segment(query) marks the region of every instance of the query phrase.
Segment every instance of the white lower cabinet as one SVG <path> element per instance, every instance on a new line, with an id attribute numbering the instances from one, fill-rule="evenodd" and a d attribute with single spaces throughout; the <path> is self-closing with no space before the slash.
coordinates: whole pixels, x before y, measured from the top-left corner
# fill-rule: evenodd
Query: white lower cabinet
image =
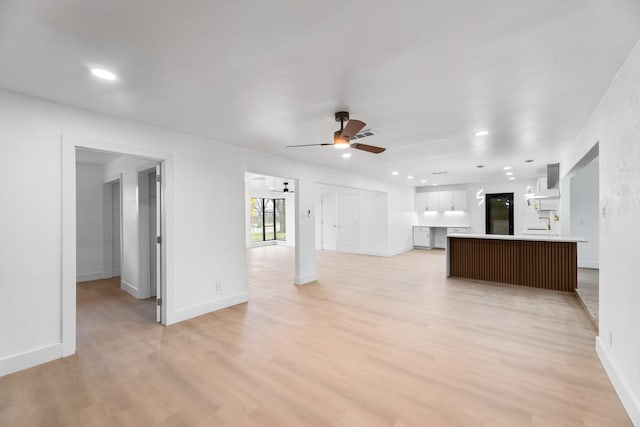
<path id="1" fill-rule="evenodd" d="M 418 226 L 413 226 L 413 246 L 416 247 L 424 247 L 424 248 L 432 246 L 431 233 L 430 227 Z"/>

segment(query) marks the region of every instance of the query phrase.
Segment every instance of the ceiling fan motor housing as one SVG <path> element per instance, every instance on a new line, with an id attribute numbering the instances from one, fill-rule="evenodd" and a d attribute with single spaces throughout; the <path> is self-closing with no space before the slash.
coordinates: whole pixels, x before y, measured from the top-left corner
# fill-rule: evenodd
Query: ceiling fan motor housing
<path id="1" fill-rule="evenodd" d="M 336 112 L 335 114 L 335 118 L 336 122 L 341 122 L 339 123 L 345 122 L 349 120 L 349 113 L 347 112 L 342 111 L 340 112 Z"/>

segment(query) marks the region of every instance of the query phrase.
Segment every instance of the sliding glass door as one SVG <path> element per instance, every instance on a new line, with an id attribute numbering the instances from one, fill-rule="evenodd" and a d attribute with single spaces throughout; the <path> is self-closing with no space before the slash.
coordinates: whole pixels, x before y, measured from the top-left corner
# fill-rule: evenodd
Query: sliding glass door
<path id="1" fill-rule="evenodd" d="M 259 242 L 279 240 L 286 241 L 286 227 L 285 204 L 285 199 L 250 198 L 250 205 L 251 229 L 251 242 Z"/>

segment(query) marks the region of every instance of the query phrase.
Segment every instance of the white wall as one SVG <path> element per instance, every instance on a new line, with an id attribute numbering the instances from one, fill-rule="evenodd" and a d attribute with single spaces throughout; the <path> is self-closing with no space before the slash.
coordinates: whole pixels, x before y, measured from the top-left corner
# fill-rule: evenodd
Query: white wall
<path id="1" fill-rule="evenodd" d="M 576 175 L 571 178 L 570 187 L 570 225 L 571 235 L 585 238 L 588 242 L 578 242 L 578 267 L 599 268 L 599 163 L 597 159 L 579 171 Z"/>
<path id="2" fill-rule="evenodd" d="M 131 148 L 165 153 L 172 158 L 173 179 L 165 184 L 169 195 L 166 227 L 170 241 L 167 268 L 167 291 L 171 297 L 167 306 L 167 323 L 172 323 L 246 300 L 247 292 L 243 230 L 243 156 L 240 149 L 199 138 L 6 92 L 0 93 L 0 175 L 7 184 L 2 191 L 3 206 L 0 223 L 0 313 L 0 375 L 61 356 L 62 254 L 61 178 L 62 174 L 61 135 L 103 141 L 119 149 Z M 222 291 L 216 291 L 215 281 L 222 282 Z M 136 273 L 129 269 L 125 272 L 130 277 Z"/>
<path id="3" fill-rule="evenodd" d="M 417 219 L 417 225 L 454 226 L 468 225 L 472 234 L 484 234 L 486 230 L 485 216 L 486 217 L 485 204 L 478 206 L 479 200 L 475 198 L 479 188 L 483 189 L 482 195 L 498 193 L 514 193 L 514 234 L 520 234 L 529 226 L 540 224 L 546 226 L 546 220 L 540 221 L 538 212 L 534 209 L 533 204 L 528 205 L 524 197 L 527 191 L 527 187 L 531 186 L 535 192 L 535 180 L 525 180 L 521 181 L 512 181 L 444 186 L 432 187 L 416 187 L 416 192 L 446 191 L 467 190 L 467 212 L 464 216 L 456 213 L 443 212 L 422 214 L 418 212 Z M 559 231 L 559 222 L 552 221 L 552 228 Z M 547 212 L 539 214 L 546 216 Z"/>
<path id="4" fill-rule="evenodd" d="M 286 176 L 296 180 L 296 202 L 297 206 L 296 223 L 297 234 L 296 249 L 299 275 L 293 280 L 300 281 L 313 280 L 318 276 L 315 268 L 316 232 L 316 217 L 320 215 L 317 205 L 319 198 L 317 184 L 325 184 L 387 193 L 387 235 L 388 243 L 384 255 L 391 255 L 412 249 L 411 228 L 415 221 L 414 200 L 414 188 L 407 186 L 396 185 L 347 172 L 325 168 L 282 157 L 245 149 L 245 170 L 272 176 Z"/>
<path id="5" fill-rule="evenodd" d="M 76 212 L 76 243 L 77 247 L 76 258 L 76 273 L 78 282 L 99 279 L 104 277 L 104 242 L 103 219 L 103 169 L 102 165 L 78 163 L 76 167 L 76 193 L 77 197 Z"/>
<path id="6" fill-rule="evenodd" d="M 636 45 L 576 141 L 566 153 L 562 166 L 562 175 L 566 185 L 569 171 L 599 142 L 600 196 L 600 242 L 599 255 L 600 259 L 599 332 L 596 347 L 601 360 L 624 405 L 636 426 L 640 426 L 640 309 L 640 287 L 638 271 L 640 248 L 640 229 L 638 225 L 640 212 L 640 45 Z"/>
<path id="7" fill-rule="evenodd" d="M 244 230 L 244 174 L 247 170 L 274 176 L 290 176 L 295 178 L 296 200 L 296 283 L 306 283 L 316 278 L 314 183 L 321 182 L 369 189 L 388 193 L 389 234 L 394 239 L 387 249 L 407 250 L 411 248 L 410 227 L 415 219 L 413 204 L 413 188 L 394 185 L 349 173 L 338 171 L 138 123 L 15 94 L 0 91 L 0 174 L 9 185 L 3 187 L 0 223 L 0 287 L 0 375 L 62 356 L 62 270 L 63 222 L 61 207 L 63 203 L 61 177 L 69 175 L 63 168 L 61 137 L 76 144 L 123 153 L 164 153 L 156 158 L 170 158 L 165 187 L 166 299 L 166 323 L 170 324 L 247 300 Z M 129 266 L 122 266 L 122 276 L 134 280 L 138 273 Z M 123 188 L 124 208 L 134 206 L 134 197 Z M 126 246 L 133 246 L 131 236 L 124 236 Z M 222 291 L 216 291 L 216 282 L 222 283 Z"/>

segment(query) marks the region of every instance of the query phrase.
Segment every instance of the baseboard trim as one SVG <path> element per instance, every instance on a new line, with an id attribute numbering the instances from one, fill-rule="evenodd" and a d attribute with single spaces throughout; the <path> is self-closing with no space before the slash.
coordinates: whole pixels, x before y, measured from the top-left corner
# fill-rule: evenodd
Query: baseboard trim
<path id="1" fill-rule="evenodd" d="M 62 343 L 57 343 L 51 345 L 10 356 L 0 359 L 0 377 L 57 359 L 62 358 Z"/>
<path id="2" fill-rule="evenodd" d="M 313 282 L 317 281 L 317 274 L 313 274 L 304 276 L 295 276 L 294 279 L 294 284 L 297 285 L 302 285 L 309 284 Z"/>
<path id="3" fill-rule="evenodd" d="M 413 248 L 413 246 L 408 246 L 408 247 L 401 249 L 391 251 L 387 252 L 385 256 L 390 257 L 392 257 L 412 250 Z"/>
<path id="4" fill-rule="evenodd" d="M 124 280 L 122 280 L 121 283 L 121 289 L 133 296 L 133 297 L 138 298 L 138 290 L 136 287 Z"/>
<path id="5" fill-rule="evenodd" d="M 76 281 L 77 283 L 82 282 L 104 279 L 105 275 L 103 271 L 98 272 L 81 274 L 77 274 L 76 277 Z"/>
<path id="6" fill-rule="evenodd" d="M 243 303 L 248 302 L 248 292 L 241 292 L 231 295 L 186 308 L 174 311 L 172 315 L 168 316 L 167 325 L 173 324 L 209 313 L 232 306 Z"/>
<path id="7" fill-rule="evenodd" d="M 640 401 L 630 388 L 626 381 L 621 377 L 620 377 L 608 351 L 602 343 L 600 337 L 596 337 L 596 352 L 598 355 L 602 365 L 631 420 L 635 427 L 640 427 Z"/>

